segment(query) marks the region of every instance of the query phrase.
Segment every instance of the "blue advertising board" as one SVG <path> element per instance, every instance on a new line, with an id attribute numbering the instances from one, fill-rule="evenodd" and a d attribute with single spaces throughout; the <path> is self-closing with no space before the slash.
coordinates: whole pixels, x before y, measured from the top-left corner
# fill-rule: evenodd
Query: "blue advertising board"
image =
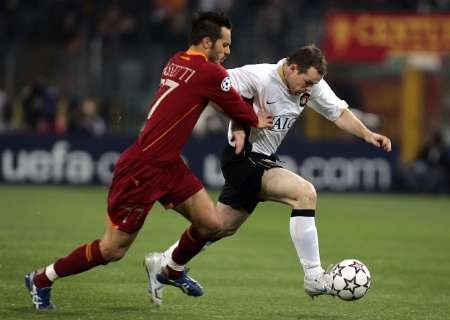
<path id="1" fill-rule="evenodd" d="M 131 137 L 119 137 L 109 136 L 100 138 L 73 136 L 6 135 L 5 135 L 0 137 L 0 183 L 25 184 L 68 184 L 81 185 L 110 183 L 115 162 L 123 150 L 135 140 Z M 283 166 L 299 174 L 313 183 L 318 190 L 341 191 L 389 191 L 392 186 L 397 157 L 395 152 L 389 154 L 363 142 L 340 143 L 326 142 L 313 143 L 301 141 L 292 137 L 285 140 L 279 150 L 278 155 Z M 220 154 L 226 143 L 225 137 L 191 138 L 183 151 L 183 157 L 190 167 L 208 188 L 220 188 L 223 183 L 219 162 Z"/>

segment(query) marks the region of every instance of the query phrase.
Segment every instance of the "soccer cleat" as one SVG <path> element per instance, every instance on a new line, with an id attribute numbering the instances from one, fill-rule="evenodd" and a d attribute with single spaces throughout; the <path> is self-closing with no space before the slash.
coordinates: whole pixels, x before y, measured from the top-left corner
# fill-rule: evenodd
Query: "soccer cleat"
<path id="1" fill-rule="evenodd" d="M 304 279 L 304 288 L 306 293 L 313 299 L 318 296 L 323 295 L 336 295 L 332 288 L 332 276 L 330 272 L 325 272 L 316 279 L 310 279 L 306 277 Z"/>
<path id="2" fill-rule="evenodd" d="M 160 273 L 162 269 L 162 261 L 163 255 L 160 253 L 150 253 L 144 257 L 143 264 L 145 268 L 148 279 L 148 292 L 150 297 L 150 301 L 156 305 L 160 306 L 162 302 L 162 296 L 164 288 L 164 284 L 158 281 L 157 277 L 158 273 Z"/>
<path id="3" fill-rule="evenodd" d="M 164 273 L 157 274 L 157 279 L 160 283 L 180 288 L 184 293 L 190 296 L 198 297 L 203 295 L 203 287 L 194 279 L 186 275 L 190 269 L 186 269 L 180 277 L 176 279 L 171 279 L 167 277 Z"/>
<path id="4" fill-rule="evenodd" d="M 25 275 L 25 284 L 32 298 L 32 302 L 37 310 L 46 310 L 55 308 L 54 304 L 52 303 L 50 299 L 51 287 L 39 288 L 34 284 L 34 280 L 35 272 L 32 272 Z"/>

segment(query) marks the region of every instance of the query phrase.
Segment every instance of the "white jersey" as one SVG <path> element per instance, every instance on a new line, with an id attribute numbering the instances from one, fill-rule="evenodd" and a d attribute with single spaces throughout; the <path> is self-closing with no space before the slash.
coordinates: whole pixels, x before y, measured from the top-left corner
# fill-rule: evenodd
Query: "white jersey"
<path id="1" fill-rule="evenodd" d="M 337 120 L 344 109 L 348 107 L 347 103 L 336 96 L 325 80 L 321 79 L 317 84 L 313 85 L 311 92 L 298 95 L 291 94 L 279 74 L 278 70 L 285 61 L 285 59 L 281 59 L 277 64 L 264 64 L 248 65 L 238 68 L 228 70 L 234 88 L 245 98 L 253 100 L 253 107 L 256 113 L 263 104 L 274 116 L 274 126 L 270 129 L 265 129 L 251 128 L 249 139 L 253 152 L 261 153 L 266 155 L 270 155 L 275 153 L 287 133 L 300 115 L 306 105 L 310 107 L 331 121 Z M 231 124 L 228 131 L 229 145 L 235 145 L 231 140 Z"/>

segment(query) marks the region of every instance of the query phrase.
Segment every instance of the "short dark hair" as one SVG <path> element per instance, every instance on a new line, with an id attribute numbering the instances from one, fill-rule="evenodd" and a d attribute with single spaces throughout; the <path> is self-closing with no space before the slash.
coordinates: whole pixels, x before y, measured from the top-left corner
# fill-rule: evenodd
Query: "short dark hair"
<path id="1" fill-rule="evenodd" d="M 221 26 L 231 30 L 232 27 L 231 22 L 225 15 L 224 13 L 218 12 L 199 12 L 194 15 L 192 23 L 191 33 L 190 38 L 190 44 L 196 45 L 200 43 L 203 38 L 209 37 L 214 44 L 217 40 L 217 39 L 221 38 Z"/>
<path id="2" fill-rule="evenodd" d="M 306 72 L 310 67 L 314 67 L 318 72 L 322 76 L 326 74 L 327 67 L 327 63 L 325 58 L 321 50 L 315 45 L 311 44 L 312 45 L 307 45 L 302 47 L 290 55 L 287 59 L 288 65 L 297 64 L 300 73 Z"/>

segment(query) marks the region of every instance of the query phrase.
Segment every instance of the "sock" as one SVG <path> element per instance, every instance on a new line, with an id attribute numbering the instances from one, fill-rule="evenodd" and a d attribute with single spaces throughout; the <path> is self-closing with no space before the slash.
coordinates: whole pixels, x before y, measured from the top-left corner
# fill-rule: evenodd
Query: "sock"
<path id="1" fill-rule="evenodd" d="M 51 264 L 45 268 L 40 272 L 36 273 L 35 276 L 33 280 L 35 284 L 38 288 L 50 287 L 53 283 L 58 277 L 54 269 L 54 264 Z"/>
<path id="2" fill-rule="evenodd" d="M 182 235 L 179 241 L 177 246 L 173 245 L 173 246 L 167 250 L 170 251 L 172 247 L 174 247 L 171 256 L 166 256 L 167 262 L 167 269 L 169 278 L 173 279 L 181 276 L 185 266 L 191 259 L 201 251 L 204 246 L 208 241 L 202 238 L 193 226 L 190 226 Z"/>
<path id="3" fill-rule="evenodd" d="M 178 245 L 179 244 L 179 240 L 178 240 L 173 244 L 168 248 L 168 249 L 164 251 L 163 256 L 163 265 L 167 265 L 171 259 L 172 258 L 172 254 L 175 249 Z"/>
<path id="4" fill-rule="evenodd" d="M 67 256 L 59 259 L 53 264 L 45 268 L 45 271 L 36 275 L 34 279 L 35 285 L 39 288 L 51 286 L 54 281 L 58 278 L 76 274 L 86 271 L 98 265 L 103 265 L 107 263 L 104 259 L 100 251 L 99 244 L 100 240 L 96 240 L 91 243 L 80 246 L 73 251 Z"/>
<path id="5" fill-rule="evenodd" d="M 290 220 L 290 234 L 299 258 L 301 264 L 302 264 L 306 278 L 314 279 L 324 272 L 323 268 L 321 266 L 317 231 L 315 223 L 315 209 L 293 209 Z"/>
<path id="6" fill-rule="evenodd" d="M 178 240 L 167 249 L 163 252 L 163 261 L 162 265 L 164 266 L 168 264 L 169 260 L 172 258 L 172 254 L 175 249 L 178 245 L 179 244 L 179 240 Z M 205 243 L 205 244 L 201 250 L 201 251 L 206 250 L 209 246 L 215 242 L 216 241 L 209 241 Z"/>

